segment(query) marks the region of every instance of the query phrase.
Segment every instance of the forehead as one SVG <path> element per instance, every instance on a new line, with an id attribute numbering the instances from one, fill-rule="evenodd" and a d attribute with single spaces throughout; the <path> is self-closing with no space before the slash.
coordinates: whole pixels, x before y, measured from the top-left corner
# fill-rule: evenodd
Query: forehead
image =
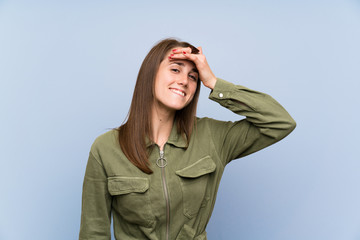
<path id="1" fill-rule="evenodd" d="M 182 67 L 194 69 L 195 71 L 196 67 L 195 65 L 192 61 L 186 60 L 178 60 L 174 59 L 176 60 L 170 60 L 168 61 L 168 65 L 177 65 Z"/>

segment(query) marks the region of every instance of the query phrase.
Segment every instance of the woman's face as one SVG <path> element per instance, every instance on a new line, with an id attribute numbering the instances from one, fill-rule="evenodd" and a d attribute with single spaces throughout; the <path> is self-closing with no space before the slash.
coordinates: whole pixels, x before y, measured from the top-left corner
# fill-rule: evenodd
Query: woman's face
<path id="1" fill-rule="evenodd" d="M 158 70 L 155 80 L 155 100 L 158 106 L 163 108 L 168 111 L 174 111 L 182 109 L 186 106 L 191 102 L 196 91 L 198 78 L 198 72 L 196 68 L 194 63 L 190 61 L 184 60 L 168 59 L 170 52 L 169 52 L 161 63 Z"/>

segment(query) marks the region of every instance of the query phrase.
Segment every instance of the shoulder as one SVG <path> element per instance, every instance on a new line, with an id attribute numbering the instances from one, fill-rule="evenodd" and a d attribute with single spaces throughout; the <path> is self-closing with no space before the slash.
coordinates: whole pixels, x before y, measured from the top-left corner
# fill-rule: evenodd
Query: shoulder
<path id="1" fill-rule="evenodd" d="M 196 127 L 199 128 L 213 128 L 224 127 L 232 124 L 235 122 L 229 121 L 224 121 L 218 120 L 211 118 L 207 117 L 203 117 L 201 118 L 197 117 L 196 122 Z"/>
<path id="2" fill-rule="evenodd" d="M 118 130 L 114 129 L 111 130 L 106 132 L 97 137 L 93 143 L 91 147 L 91 151 L 93 154 L 97 154 L 100 151 L 102 151 L 113 147 L 118 145 Z"/>
<path id="3" fill-rule="evenodd" d="M 216 139 L 218 139 L 221 135 L 226 134 L 230 131 L 239 134 L 241 134 L 241 132 L 247 131 L 251 124 L 245 119 L 241 119 L 237 121 L 223 121 L 210 118 L 206 117 L 202 118 L 198 118 L 197 121 L 195 128 L 198 135 L 204 137 L 208 137 L 210 136 Z"/>

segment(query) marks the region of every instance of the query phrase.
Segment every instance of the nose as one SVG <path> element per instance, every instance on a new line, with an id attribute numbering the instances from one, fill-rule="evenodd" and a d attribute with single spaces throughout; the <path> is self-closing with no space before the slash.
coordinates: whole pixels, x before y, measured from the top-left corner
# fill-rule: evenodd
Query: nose
<path id="1" fill-rule="evenodd" d="M 182 74 L 177 80 L 177 84 L 181 85 L 186 87 L 188 84 L 189 80 L 187 74 Z"/>

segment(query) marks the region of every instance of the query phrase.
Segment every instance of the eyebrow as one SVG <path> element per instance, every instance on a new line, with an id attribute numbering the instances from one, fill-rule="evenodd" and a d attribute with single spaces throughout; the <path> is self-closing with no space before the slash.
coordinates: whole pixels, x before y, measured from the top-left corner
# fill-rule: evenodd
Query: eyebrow
<path id="1" fill-rule="evenodd" d="M 172 61 L 174 62 L 170 62 L 170 66 L 172 64 L 176 64 L 183 67 L 186 65 L 184 63 L 180 62 Z M 198 73 L 198 70 L 196 68 L 192 68 L 192 72 L 194 72 Z"/>

